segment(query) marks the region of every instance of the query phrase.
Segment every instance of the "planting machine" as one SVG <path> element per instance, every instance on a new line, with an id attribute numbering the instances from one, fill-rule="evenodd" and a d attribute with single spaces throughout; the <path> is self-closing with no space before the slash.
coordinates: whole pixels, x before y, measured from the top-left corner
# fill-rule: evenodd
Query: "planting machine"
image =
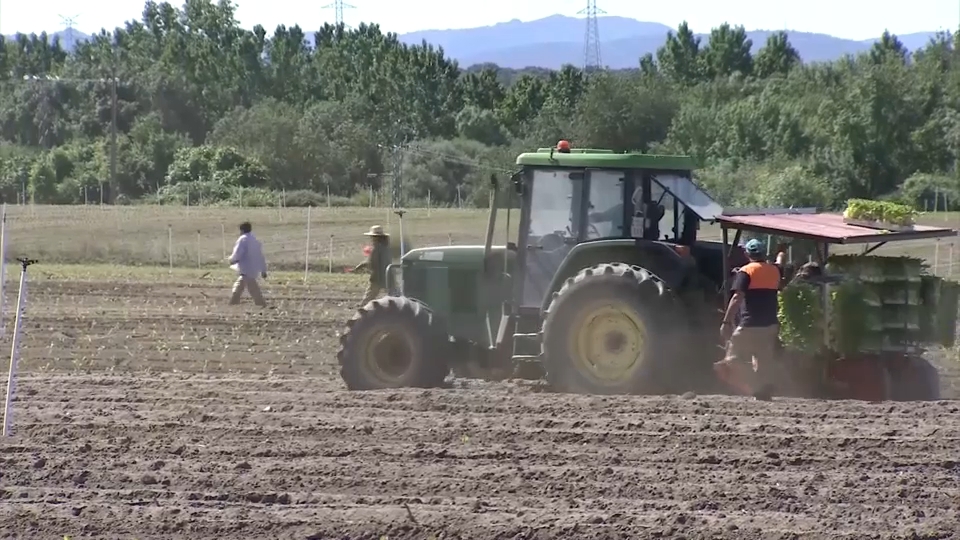
<path id="1" fill-rule="evenodd" d="M 388 269 L 391 293 L 360 308 L 343 331 L 338 356 L 342 376 L 350 390 L 440 386 L 451 370 L 460 376 L 496 380 L 514 377 L 545 378 L 556 391 L 583 393 L 665 393 L 738 391 L 736 376 L 714 373 L 713 364 L 722 357 L 719 328 L 732 270 L 748 261 L 738 243 L 743 233 L 799 238 L 815 246 L 815 259 L 826 262 L 830 244 L 873 244 L 956 235 L 951 229 L 914 226 L 907 230 L 890 231 L 846 223 L 842 216 L 808 210 L 726 211 L 692 181 L 693 159 L 681 156 L 663 156 L 572 148 L 564 144 L 519 155 L 509 190 L 499 190 L 495 178 L 485 245 L 425 247 L 410 251 Z M 778 361 L 799 395 L 878 399 L 901 396 L 936 399 L 936 392 L 895 391 L 897 379 L 930 378 L 930 371 L 914 352 L 830 356 L 826 350 L 800 355 L 786 347 Z M 500 207 L 520 209 L 517 244 L 492 245 Z M 719 242 L 697 238 L 704 224 L 720 228 Z M 505 222 L 509 234 L 511 214 L 508 210 Z M 509 201 L 496 200 L 505 191 Z"/>

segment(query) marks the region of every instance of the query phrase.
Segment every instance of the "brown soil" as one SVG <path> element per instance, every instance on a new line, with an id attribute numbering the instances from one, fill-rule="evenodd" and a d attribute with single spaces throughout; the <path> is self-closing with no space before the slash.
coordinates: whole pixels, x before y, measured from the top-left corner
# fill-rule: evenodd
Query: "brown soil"
<path id="1" fill-rule="evenodd" d="M 71 285 L 47 282 L 31 288 L 30 321 L 23 357 L 26 371 L 18 386 L 14 436 L 0 443 L 0 538 L 165 538 L 169 539 L 338 538 L 402 539 L 455 538 L 954 538 L 960 528 L 960 416 L 956 402 L 878 404 L 784 399 L 766 403 L 720 396 L 606 397 L 549 394 L 536 384 L 454 382 L 452 389 L 348 393 L 337 376 L 332 352 L 338 330 L 359 291 L 322 291 L 330 300 L 303 301 L 322 293 L 289 288 L 272 291 L 276 309 L 260 314 L 248 305 L 226 310 L 222 288 L 93 284 Z"/>

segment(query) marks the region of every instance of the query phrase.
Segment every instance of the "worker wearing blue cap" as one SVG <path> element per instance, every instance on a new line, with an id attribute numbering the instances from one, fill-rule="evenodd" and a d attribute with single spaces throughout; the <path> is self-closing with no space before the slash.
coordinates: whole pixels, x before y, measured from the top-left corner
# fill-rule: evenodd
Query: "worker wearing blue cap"
<path id="1" fill-rule="evenodd" d="M 745 251 L 750 261 L 736 272 L 732 288 L 734 293 L 727 307 L 721 328 L 721 336 L 727 341 L 726 358 L 721 362 L 729 365 L 736 364 L 750 374 L 750 386 L 756 399 L 770 400 L 773 392 L 770 374 L 779 336 L 778 307 L 778 297 L 782 275 L 782 265 L 785 257 L 783 252 L 778 253 L 776 264 L 765 261 L 765 246 L 759 239 L 751 239 L 745 246 Z M 740 323 L 734 328 L 734 318 L 739 313 Z"/>

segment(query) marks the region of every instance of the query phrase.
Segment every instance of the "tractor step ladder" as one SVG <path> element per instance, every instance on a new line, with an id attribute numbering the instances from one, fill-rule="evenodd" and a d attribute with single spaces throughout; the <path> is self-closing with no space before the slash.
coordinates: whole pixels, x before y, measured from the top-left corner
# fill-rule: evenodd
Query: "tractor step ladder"
<path id="1" fill-rule="evenodd" d="M 540 358 L 541 338 L 541 334 L 538 332 L 534 333 L 518 333 L 514 334 L 512 362 L 516 363 L 519 362 L 539 362 Z"/>

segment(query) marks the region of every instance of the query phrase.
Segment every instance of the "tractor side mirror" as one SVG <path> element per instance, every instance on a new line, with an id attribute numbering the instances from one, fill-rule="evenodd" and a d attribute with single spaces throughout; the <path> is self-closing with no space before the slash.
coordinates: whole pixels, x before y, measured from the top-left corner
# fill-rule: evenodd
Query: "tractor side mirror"
<path id="1" fill-rule="evenodd" d="M 498 191 L 499 189 L 499 182 L 497 177 L 495 174 L 491 174 L 490 177 L 490 183 L 491 187 L 494 191 Z"/>
<path id="2" fill-rule="evenodd" d="M 524 191 L 523 183 L 522 174 L 521 172 L 517 172 L 510 176 L 512 182 L 514 186 L 515 191 L 517 194 L 522 196 Z"/>

